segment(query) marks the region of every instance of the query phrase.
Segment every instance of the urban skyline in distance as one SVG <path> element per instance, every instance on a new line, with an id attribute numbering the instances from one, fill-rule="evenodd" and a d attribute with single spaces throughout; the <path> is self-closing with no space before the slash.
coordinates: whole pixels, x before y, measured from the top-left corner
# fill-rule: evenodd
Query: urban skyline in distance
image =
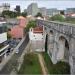
<path id="1" fill-rule="evenodd" d="M 62 1 L 58 0 L 59 1 L 54 0 L 53 1 L 51 0 L 52 1 L 46 0 L 48 1 L 43 0 L 39 1 L 40 0 L 27 0 L 29 1 L 25 0 L 27 1 L 21 0 L 16 1 L 18 0 L 9 0 L 11 1 L 7 0 L 2 0 L 4 1 L 1 0 L 0 2 L 0 6 L 2 3 L 9 3 L 10 5 L 10 9 L 13 10 L 15 10 L 13 9 L 17 6 L 15 5 L 20 5 L 21 9 L 21 11 L 24 11 L 25 8 L 26 10 L 28 6 L 32 3 L 37 3 L 38 5 L 38 7 L 42 7 L 51 8 L 56 8 L 60 10 L 62 10 L 68 8 L 75 8 L 75 1 L 71 0 L 66 1 L 68 0 L 64 1 L 66 0 L 60 0 Z"/>

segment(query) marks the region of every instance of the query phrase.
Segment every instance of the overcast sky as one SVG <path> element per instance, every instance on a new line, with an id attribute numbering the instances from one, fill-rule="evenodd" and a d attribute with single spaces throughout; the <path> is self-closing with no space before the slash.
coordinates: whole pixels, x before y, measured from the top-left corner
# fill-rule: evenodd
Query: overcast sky
<path id="1" fill-rule="evenodd" d="M 73 7 L 74 9 L 75 7 L 75 0 L 0 0 L 0 5 L 3 3 L 10 3 L 11 9 L 12 11 L 14 9 L 16 5 L 20 5 L 22 11 L 27 8 L 28 5 L 32 3 L 37 3 L 38 5 L 38 7 L 42 7 L 51 8 L 64 9 Z"/>

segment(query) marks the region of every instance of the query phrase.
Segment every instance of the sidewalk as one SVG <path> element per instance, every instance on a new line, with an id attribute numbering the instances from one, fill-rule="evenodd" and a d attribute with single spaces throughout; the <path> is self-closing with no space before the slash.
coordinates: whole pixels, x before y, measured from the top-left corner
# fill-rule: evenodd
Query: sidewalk
<path id="1" fill-rule="evenodd" d="M 30 44 L 31 43 L 28 43 L 26 48 L 24 50 L 21 56 L 20 58 L 19 56 L 18 63 L 19 63 L 18 70 L 18 72 L 22 64 L 24 59 L 24 55 L 28 52 Z"/>
<path id="2" fill-rule="evenodd" d="M 39 61 L 42 69 L 43 75 L 48 75 L 48 72 L 44 61 L 43 57 L 40 53 L 36 54 L 38 55 Z"/>
<path id="3" fill-rule="evenodd" d="M 13 51 L 10 55 L 3 59 L 2 63 L 0 63 L 0 72 L 2 69 L 5 65 L 10 59 L 12 57 L 16 50 L 13 50 Z"/>

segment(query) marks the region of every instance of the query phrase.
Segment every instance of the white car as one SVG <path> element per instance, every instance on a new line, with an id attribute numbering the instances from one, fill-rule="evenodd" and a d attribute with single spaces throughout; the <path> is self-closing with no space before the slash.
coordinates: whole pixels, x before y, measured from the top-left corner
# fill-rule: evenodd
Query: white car
<path id="1" fill-rule="evenodd" d="M 20 50 L 16 49 L 16 53 L 19 53 L 19 51 Z"/>

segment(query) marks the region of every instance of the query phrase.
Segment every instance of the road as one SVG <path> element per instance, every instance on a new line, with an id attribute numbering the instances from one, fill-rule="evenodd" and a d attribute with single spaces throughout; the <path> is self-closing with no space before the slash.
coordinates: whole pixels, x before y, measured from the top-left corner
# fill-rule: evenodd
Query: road
<path id="1" fill-rule="evenodd" d="M 21 55 L 23 51 L 26 47 L 29 41 L 29 37 L 28 34 L 27 34 L 25 39 L 22 45 L 20 46 L 19 50 L 20 50 L 18 54 L 15 53 L 5 66 L 3 68 L 0 72 L 0 74 L 5 74 L 9 75 L 13 69 L 13 68 L 17 69 L 16 68 L 18 65 L 18 59 Z"/>

